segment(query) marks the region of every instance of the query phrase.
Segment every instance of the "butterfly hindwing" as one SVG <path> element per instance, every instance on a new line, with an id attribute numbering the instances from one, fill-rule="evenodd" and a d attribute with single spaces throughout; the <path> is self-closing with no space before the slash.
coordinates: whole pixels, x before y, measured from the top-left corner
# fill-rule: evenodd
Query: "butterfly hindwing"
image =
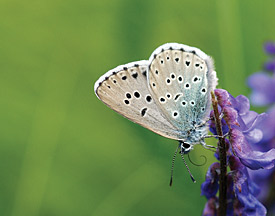
<path id="1" fill-rule="evenodd" d="M 95 84 L 95 91 L 98 98 L 104 102 L 109 107 L 130 120 L 141 125 L 146 128 L 147 128 L 160 135 L 173 139 L 178 139 L 180 133 L 166 118 L 152 97 L 147 84 L 147 79 L 148 61 L 139 61 L 119 66 L 103 75 Z"/>
<path id="2" fill-rule="evenodd" d="M 215 87 L 217 83 L 216 74 L 213 70 L 213 63 L 209 56 L 208 56 L 198 49 L 183 45 L 171 43 L 162 46 L 155 50 L 151 56 L 148 74 L 148 84 L 151 90 L 152 96 L 168 120 L 177 128 L 182 131 L 186 131 L 192 128 L 196 124 L 200 124 L 206 117 L 209 113 L 210 105 L 210 93 Z"/>

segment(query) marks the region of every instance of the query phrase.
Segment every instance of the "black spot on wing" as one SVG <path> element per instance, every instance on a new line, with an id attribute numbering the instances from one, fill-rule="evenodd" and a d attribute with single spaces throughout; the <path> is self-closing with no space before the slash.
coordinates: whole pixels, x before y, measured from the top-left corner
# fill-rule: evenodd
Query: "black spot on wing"
<path id="1" fill-rule="evenodd" d="M 141 111 L 142 118 L 144 115 L 145 117 L 146 111 L 147 113 L 147 108 L 143 108 Z"/>
<path id="2" fill-rule="evenodd" d="M 182 94 L 177 94 L 174 99 L 176 101 L 181 95 Z"/>
<path id="3" fill-rule="evenodd" d="M 146 100 L 149 104 L 151 102 L 152 98 L 149 94 L 147 97 L 146 95 Z"/>
<path id="4" fill-rule="evenodd" d="M 134 73 L 133 75 L 132 73 L 132 77 L 136 79 L 138 77 L 138 73 Z"/>
<path id="5" fill-rule="evenodd" d="M 137 91 L 135 91 L 134 94 L 135 97 L 138 98 L 140 97 L 140 93 Z"/>
<path id="6" fill-rule="evenodd" d="M 146 72 L 147 74 L 146 70 L 141 73 L 145 76 L 146 76 Z"/>
<path id="7" fill-rule="evenodd" d="M 126 93 L 126 96 L 129 100 L 131 98 L 131 94 L 130 93 Z"/>

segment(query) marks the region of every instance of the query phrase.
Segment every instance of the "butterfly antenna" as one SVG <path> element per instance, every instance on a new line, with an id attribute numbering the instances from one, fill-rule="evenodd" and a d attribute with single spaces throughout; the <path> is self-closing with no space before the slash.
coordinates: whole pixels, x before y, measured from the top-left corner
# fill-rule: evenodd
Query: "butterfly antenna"
<path id="1" fill-rule="evenodd" d="M 184 153 L 180 152 L 181 156 L 188 171 L 193 182 L 196 183 L 196 181 L 190 171 L 188 166 L 187 165 L 187 164 L 183 156 L 183 154 Z"/>
<path id="2" fill-rule="evenodd" d="M 173 178 L 173 172 L 175 159 L 179 148 L 179 146 L 178 146 L 175 152 L 172 160 L 171 175 L 170 182 L 170 186 L 172 186 Z"/>
<path id="3" fill-rule="evenodd" d="M 188 158 L 191 163 L 196 166 L 202 166 L 206 164 L 207 163 L 207 159 L 205 155 L 200 155 L 202 156 L 199 156 L 204 158 L 204 162 L 200 164 L 197 164 L 192 161 L 190 157 L 190 154 L 188 154 Z"/>

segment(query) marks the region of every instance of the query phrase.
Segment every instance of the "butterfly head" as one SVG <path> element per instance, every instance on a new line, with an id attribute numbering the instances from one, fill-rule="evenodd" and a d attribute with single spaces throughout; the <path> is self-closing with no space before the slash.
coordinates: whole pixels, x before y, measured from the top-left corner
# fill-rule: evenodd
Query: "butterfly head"
<path id="1" fill-rule="evenodd" d="M 193 149 L 193 145 L 190 144 L 185 142 L 180 142 L 180 153 L 183 154 L 187 154 Z"/>

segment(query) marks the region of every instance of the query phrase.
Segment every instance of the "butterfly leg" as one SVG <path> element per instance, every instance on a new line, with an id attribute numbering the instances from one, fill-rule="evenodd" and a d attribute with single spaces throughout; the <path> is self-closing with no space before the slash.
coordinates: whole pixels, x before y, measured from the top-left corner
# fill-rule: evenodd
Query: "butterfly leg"
<path id="1" fill-rule="evenodd" d="M 206 144 L 204 140 L 201 140 L 200 142 L 204 148 L 210 150 L 214 152 L 216 152 L 217 148 L 217 147 L 209 145 Z"/>
<path id="2" fill-rule="evenodd" d="M 214 120 L 214 117 L 210 117 L 206 119 L 206 120 L 199 124 L 194 127 L 197 128 L 205 126 L 208 122 L 208 121 L 213 120 Z"/>
<path id="3" fill-rule="evenodd" d="M 223 136 L 215 135 L 207 135 L 203 137 L 205 138 L 213 138 L 211 137 L 218 138 L 224 138 L 228 136 L 230 134 L 228 133 L 224 134 Z"/>

